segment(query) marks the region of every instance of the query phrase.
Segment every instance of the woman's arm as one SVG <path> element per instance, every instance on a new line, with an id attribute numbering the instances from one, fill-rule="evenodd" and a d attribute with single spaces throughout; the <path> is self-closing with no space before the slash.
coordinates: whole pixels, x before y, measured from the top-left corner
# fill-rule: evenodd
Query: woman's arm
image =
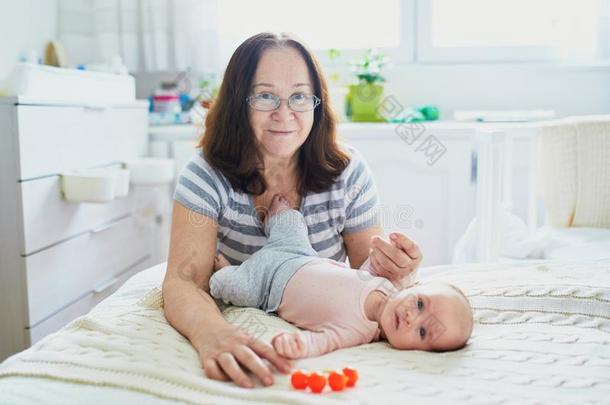
<path id="1" fill-rule="evenodd" d="M 343 235 L 343 237 L 350 263 L 351 268 L 360 268 L 366 261 L 366 266 L 361 269 L 369 271 L 373 275 L 387 278 L 398 288 L 402 288 L 412 284 L 417 269 L 423 257 L 418 246 L 404 234 L 397 232 L 393 232 L 389 242 L 380 236 L 382 229 L 378 226 L 374 226 L 363 231 Z"/>
<path id="2" fill-rule="evenodd" d="M 343 234 L 343 241 L 344 241 L 351 268 L 359 269 L 368 257 L 371 246 L 371 240 L 373 237 L 381 234 L 382 230 L 380 226 L 373 226 L 362 231 L 358 232 Z"/>
<path id="3" fill-rule="evenodd" d="M 163 284 L 164 309 L 166 318 L 171 325 L 190 340 L 197 351 L 206 375 L 210 378 L 220 380 L 232 380 L 242 387 L 253 387 L 253 383 L 241 367 L 251 371 L 266 385 L 273 384 L 273 379 L 271 371 L 261 358 L 266 358 L 279 369 L 286 372 L 290 371 L 290 363 L 278 355 L 271 346 L 259 340 L 253 339 L 240 329 L 228 323 L 223 317 L 214 301 L 210 296 L 208 283 L 213 269 L 213 261 L 216 251 L 216 240 L 217 224 L 215 220 L 190 210 L 175 201 L 173 213 L 170 247 L 167 270 Z"/>

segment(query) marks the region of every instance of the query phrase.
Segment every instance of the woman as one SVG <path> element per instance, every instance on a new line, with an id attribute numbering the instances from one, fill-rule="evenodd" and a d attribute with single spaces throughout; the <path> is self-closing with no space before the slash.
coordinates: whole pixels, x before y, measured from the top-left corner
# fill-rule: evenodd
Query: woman
<path id="1" fill-rule="evenodd" d="M 287 197 L 293 207 L 304 214 L 313 247 L 320 256 L 343 260 L 348 257 L 352 267 L 358 268 L 368 256 L 376 272 L 398 284 L 415 271 L 422 257 L 418 247 L 403 234 L 392 235 L 392 241 L 382 240 L 377 213 L 377 196 L 370 170 L 354 148 L 338 146 L 335 137 L 336 121 L 329 102 L 327 87 L 319 65 L 312 53 L 299 41 L 289 36 L 261 33 L 248 39 L 236 49 L 227 67 L 219 93 L 206 118 L 206 129 L 196 154 L 183 170 L 176 189 L 168 266 L 163 286 L 165 314 L 170 324 L 188 338 L 197 351 L 206 375 L 215 380 L 232 380 L 243 388 L 255 386 L 245 372 L 251 370 L 264 385 L 274 384 L 269 362 L 283 372 L 290 372 L 290 362 L 279 356 L 268 343 L 249 337 L 244 331 L 226 322 L 209 293 L 209 282 L 217 249 L 232 263 L 238 264 L 264 245 L 266 239 L 261 222 L 273 196 L 279 192 Z"/>

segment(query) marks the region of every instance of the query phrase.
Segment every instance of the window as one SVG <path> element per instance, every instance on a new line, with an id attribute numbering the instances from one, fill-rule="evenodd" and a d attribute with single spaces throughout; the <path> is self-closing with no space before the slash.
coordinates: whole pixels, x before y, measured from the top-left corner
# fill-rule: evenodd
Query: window
<path id="1" fill-rule="evenodd" d="M 602 0 L 443 0 L 417 1 L 417 60 L 423 62 L 474 62 L 497 61 L 541 61 L 575 59 L 591 60 L 607 56 L 604 49 L 607 45 L 607 37 L 604 33 L 608 23 L 606 11 L 608 0 Z"/>
<path id="2" fill-rule="evenodd" d="M 367 48 L 382 48 L 400 54 L 402 60 L 406 56 L 410 57 L 410 51 L 401 49 L 407 43 L 403 38 L 401 11 L 403 0 L 377 0 L 373 2 L 357 2 L 345 0 L 310 0 L 306 2 L 295 2 L 283 0 L 267 0 L 260 2 L 248 0 L 223 0 L 218 3 L 218 27 L 223 59 L 227 60 L 239 44 L 248 37 L 261 31 L 286 32 L 295 33 L 324 59 L 326 51 L 331 48 L 340 49 L 345 56 Z"/>

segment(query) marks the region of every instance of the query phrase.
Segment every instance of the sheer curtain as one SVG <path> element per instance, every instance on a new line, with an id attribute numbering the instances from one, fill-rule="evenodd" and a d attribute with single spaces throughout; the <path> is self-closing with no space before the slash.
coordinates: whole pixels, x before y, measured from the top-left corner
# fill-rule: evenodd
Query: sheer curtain
<path id="1" fill-rule="evenodd" d="M 218 33 L 218 0 L 59 0 L 58 15 L 59 39 L 64 44 L 70 63 L 77 64 L 108 63 L 115 55 L 120 55 L 130 72 L 182 71 L 188 69 L 201 72 L 209 72 L 218 71 L 220 67 L 220 53 Z"/>
<path id="2" fill-rule="evenodd" d="M 262 2 L 246 0 L 59 0 L 59 38 L 66 49 L 71 64 L 106 62 L 115 55 L 120 55 L 131 72 L 183 71 L 190 66 L 193 71 L 218 72 L 224 69 L 234 50 L 246 38 L 260 31 L 287 32 L 294 33 L 324 56 L 330 47 L 345 50 L 359 50 L 372 47 L 395 49 L 397 58 L 408 51 L 401 48 L 401 0 L 377 0 L 374 7 L 354 7 L 352 0 L 311 0 L 307 3 L 281 0 L 266 0 Z"/>

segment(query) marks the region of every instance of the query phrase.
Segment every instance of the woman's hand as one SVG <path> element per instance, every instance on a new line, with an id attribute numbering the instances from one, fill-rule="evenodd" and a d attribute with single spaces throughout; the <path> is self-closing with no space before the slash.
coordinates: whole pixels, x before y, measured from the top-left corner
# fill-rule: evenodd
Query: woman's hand
<path id="1" fill-rule="evenodd" d="M 306 350 L 305 343 L 298 332 L 292 333 L 285 332 L 275 336 L 272 340 L 272 344 L 276 351 L 281 355 L 287 358 L 294 359 L 301 358 L 305 356 Z"/>
<path id="2" fill-rule="evenodd" d="M 417 244 L 402 233 L 394 232 L 390 234 L 390 241 L 385 240 L 379 236 L 374 236 L 371 240 L 371 248 L 369 253 L 370 263 L 374 271 L 378 276 L 388 278 L 396 287 L 406 287 L 411 284 L 423 256 Z"/>
<path id="3" fill-rule="evenodd" d="M 244 371 L 251 371 L 266 387 L 273 384 L 273 375 L 268 363 L 272 364 L 279 370 L 285 373 L 289 373 L 292 367 L 290 361 L 278 355 L 270 345 L 259 339 L 253 338 L 237 327 L 225 321 L 217 323 L 196 339 L 195 345 L 206 376 L 212 379 L 223 381 L 233 380 L 237 385 L 247 388 L 253 388 L 254 384 Z"/>

